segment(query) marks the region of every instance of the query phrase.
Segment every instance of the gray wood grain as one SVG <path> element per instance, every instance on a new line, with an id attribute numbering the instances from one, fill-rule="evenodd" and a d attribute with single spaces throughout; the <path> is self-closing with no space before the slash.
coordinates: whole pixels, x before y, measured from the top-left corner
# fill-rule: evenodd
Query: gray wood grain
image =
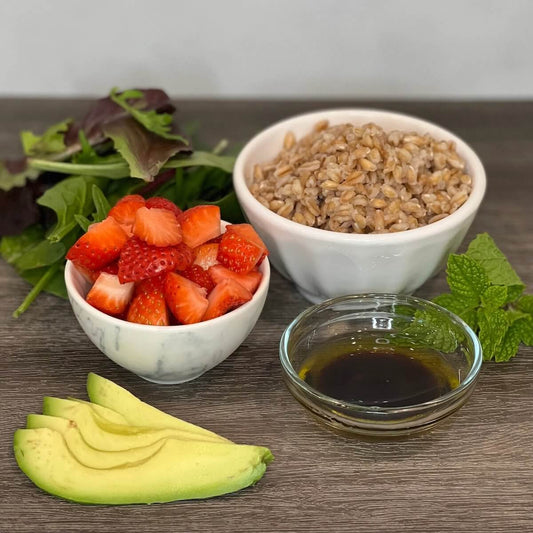
<path id="1" fill-rule="evenodd" d="M 4 262 L 0 262 L 0 426 L 0 531 L 11 532 L 216 531 L 373 531 L 377 532 L 480 531 L 533 532 L 533 349 L 524 347 L 510 364 L 484 364 L 478 386 L 469 402 L 444 425 L 418 437 L 384 442 L 338 437 L 315 424 L 294 401 L 282 383 L 277 350 L 280 335 L 291 319 L 308 305 L 289 283 L 274 272 L 265 309 L 256 327 L 244 344 L 225 362 L 193 383 L 165 387 L 147 383 L 113 364 L 90 343 L 77 324 L 67 302 L 42 294 L 36 305 L 16 321 L 9 316 L 29 289 Z M 26 413 L 39 412 L 43 395 L 86 397 L 84 385 L 87 372 L 94 371 L 118 382 L 153 405 L 239 442 L 269 445 L 276 457 L 263 479 L 254 487 L 218 499 L 147 506 L 112 507 L 79 505 L 56 499 L 38 490 L 17 468 L 11 449 L 13 430 L 24 425 Z M 202 141 L 214 145 L 222 136 L 240 144 L 269 123 L 299 112 L 335 106 L 362 105 L 406 112 L 437 122 L 463 137 L 479 154 L 487 169 L 489 184 L 487 196 L 467 239 L 485 230 L 493 236 L 525 282 L 533 291 L 533 214 L 533 102 L 244 102 L 178 101 L 182 121 L 199 120 Z M 68 116 L 81 116 L 87 101 L 0 99 L 0 157 L 18 154 L 18 132 L 22 129 L 41 129 Z M 443 272 L 417 291 L 422 297 L 431 297 L 444 289 Z"/>

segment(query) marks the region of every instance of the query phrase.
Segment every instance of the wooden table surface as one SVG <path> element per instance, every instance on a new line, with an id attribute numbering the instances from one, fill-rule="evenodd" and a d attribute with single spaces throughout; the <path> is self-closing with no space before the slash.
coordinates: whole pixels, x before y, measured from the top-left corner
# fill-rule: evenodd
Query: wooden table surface
<path id="1" fill-rule="evenodd" d="M 221 365 L 190 384 L 164 387 L 148 383 L 112 363 L 89 342 L 77 323 L 67 302 L 45 294 L 18 320 L 10 316 L 29 288 L 4 262 L 0 261 L 0 427 L 0 532 L 33 532 L 188 531 L 370 531 L 374 532 L 429 531 L 533 531 L 533 348 L 522 348 L 514 360 L 506 364 L 484 364 L 476 390 L 468 403 L 444 425 L 420 436 L 398 441 L 373 442 L 339 437 L 315 425 L 282 384 L 277 345 L 282 332 L 294 316 L 309 305 L 288 282 L 274 272 L 267 302 L 256 328 L 240 348 Z M 123 507 L 83 506 L 56 499 L 35 488 L 16 466 L 12 451 L 12 432 L 24 425 L 26 413 L 39 412 L 43 395 L 86 398 L 85 379 L 90 370 L 110 378 L 157 407 L 215 431 L 237 442 L 269 445 L 276 458 L 259 484 L 238 493 L 210 500 Z M 264 126 L 295 113 L 334 106 L 361 105 L 407 112 L 438 123 L 464 138 L 479 153 L 488 173 L 488 192 L 467 239 L 487 230 L 495 239 L 526 284 L 533 292 L 533 102 L 252 102 L 178 101 L 183 121 L 198 120 L 202 139 L 213 144 L 223 136 L 240 144 Z M 79 117 L 86 109 L 87 101 L 0 99 L 0 157 L 18 152 L 18 132 L 23 129 L 39 130 L 68 116 Z M 444 290 L 443 272 L 422 287 L 417 294 L 429 298 Z"/>

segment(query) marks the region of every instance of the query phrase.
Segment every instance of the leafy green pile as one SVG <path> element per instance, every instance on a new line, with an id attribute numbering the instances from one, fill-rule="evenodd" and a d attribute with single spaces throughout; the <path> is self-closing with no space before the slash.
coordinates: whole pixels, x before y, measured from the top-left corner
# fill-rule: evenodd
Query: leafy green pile
<path id="1" fill-rule="evenodd" d="M 479 235 L 472 241 L 464 254 L 450 254 L 447 264 L 447 281 L 451 292 L 436 297 L 433 301 L 461 317 L 479 337 L 482 346 L 484 360 L 500 362 L 510 360 L 518 351 L 520 344 L 533 345 L 533 295 L 523 294 L 525 286 L 506 258 L 489 235 L 485 233 Z"/>
<path id="2" fill-rule="evenodd" d="M 21 134 L 21 143 L 26 157 L 15 161 L 0 161 L 0 236 L 0 254 L 33 288 L 13 315 L 18 316 L 27 309 L 42 290 L 66 298 L 63 274 L 66 253 L 89 224 L 104 219 L 110 207 L 120 198 L 128 194 L 166 197 L 184 209 L 199 204 L 214 204 L 220 206 L 223 219 L 234 222 L 242 221 L 242 215 L 232 187 L 231 176 L 234 163 L 234 157 L 219 155 L 226 145 L 223 141 L 212 151 L 193 151 L 190 141 L 178 131 L 172 114 L 175 110 L 167 94 L 158 89 L 117 91 L 113 89 L 108 97 L 96 101 L 79 123 L 68 119 L 50 127 L 41 136 L 25 130 Z"/>

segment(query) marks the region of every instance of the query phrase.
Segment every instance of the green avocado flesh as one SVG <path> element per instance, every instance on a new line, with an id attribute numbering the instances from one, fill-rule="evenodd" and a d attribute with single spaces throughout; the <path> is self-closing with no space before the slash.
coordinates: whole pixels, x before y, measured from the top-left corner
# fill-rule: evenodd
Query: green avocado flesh
<path id="1" fill-rule="evenodd" d="M 87 468 L 73 456 L 60 433 L 49 428 L 20 429 L 15 432 L 14 441 L 15 456 L 20 468 L 37 486 L 54 495 L 80 503 L 109 504 L 151 503 L 211 497 L 239 490 L 253 484 L 261 478 L 272 456 L 269 450 L 264 447 L 171 439 L 167 439 L 159 450 L 144 460 L 126 468 L 120 467 L 105 469 Z"/>
<path id="2" fill-rule="evenodd" d="M 273 456 L 267 447 L 235 444 L 216 434 L 173 417 L 143 402 L 121 387 L 92 373 L 87 383 L 92 399 L 100 399 L 101 404 L 81 400 L 44 397 L 42 414 L 27 415 L 26 429 L 16 430 L 14 438 L 14 450 L 18 465 L 34 484 L 53 495 L 75 502 L 93 504 L 127 504 L 165 502 L 178 500 L 206 498 L 239 490 L 255 483 L 261 478 Z"/>
<path id="3" fill-rule="evenodd" d="M 172 416 L 142 401 L 131 393 L 113 382 L 93 373 L 89 373 L 87 380 L 87 390 L 91 403 L 106 407 L 121 415 L 127 423 L 158 429 L 165 428 L 173 428 L 192 432 L 199 435 L 210 437 L 222 442 L 232 442 L 217 434 Z"/>
<path id="4" fill-rule="evenodd" d="M 129 449 L 121 451 L 104 451 L 91 447 L 86 443 L 77 427 L 76 423 L 71 420 L 52 416 L 34 414 L 30 414 L 27 417 L 26 429 L 48 428 L 61 434 L 69 451 L 79 463 L 87 467 L 98 469 L 105 469 L 129 466 L 145 460 L 159 450 L 164 443 L 164 438 L 148 446 Z"/>
<path id="5" fill-rule="evenodd" d="M 202 440 L 214 442 L 221 442 L 211 437 L 198 435 L 194 433 L 173 428 L 163 429 L 154 429 L 129 425 L 113 424 L 102 418 L 87 404 L 59 398 L 45 397 L 43 401 L 43 414 L 68 419 L 74 421 L 87 444 L 97 449 L 109 451 L 118 451 L 150 445 L 166 437 L 172 437 L 197 441 Z"/>

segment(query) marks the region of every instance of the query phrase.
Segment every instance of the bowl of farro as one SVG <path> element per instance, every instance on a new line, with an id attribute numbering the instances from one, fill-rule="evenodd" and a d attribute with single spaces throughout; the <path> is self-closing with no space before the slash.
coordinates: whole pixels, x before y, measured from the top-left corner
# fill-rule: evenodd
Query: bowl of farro
<path id="1" fill-rule="evenodd" d="M 314 303 L 342 295 L 371 292 L 411 293 L 442 268 L 448 255 L 459 247 L 479 208 L 485 192 L 486 178 L 482 162 L 469 145 L 453 133 L 428 121 L 402 114 L 370 109 L 337 109 L 302 114 L 277 123 L 260 132 L 248 142 L 238 156 L 234 170 L 233 181 L 238 200 L 246 216 L 256 229 L 269 249 L 271 262 L 282 275 L 291 280 L 305 297 Z"/>

